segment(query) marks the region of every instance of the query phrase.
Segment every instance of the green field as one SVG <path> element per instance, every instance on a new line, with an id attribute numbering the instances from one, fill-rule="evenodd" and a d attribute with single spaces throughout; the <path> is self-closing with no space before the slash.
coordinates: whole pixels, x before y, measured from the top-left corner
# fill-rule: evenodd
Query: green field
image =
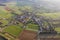
<path id="1" fill-rule="evenodd" d="M 14 25 L 10 25 L 12 26 L 8 26 L 8 27 L 4 29 L 4 32 L 7 32 L 13 35 L 13 36 L 17 36 L 16 37 L 21 33 L 22 29 L 21 27 Z"/>
<path id="2" fill-rule="evenodd" d="M 60 17 L 60 12 L 56 13 L 42 13 L 41 14 L 39 13 L 35 15 L 40 15 L 53 18 L 53 19 L 58 18 Z"/>
<path id="3" fill-rule="evenodd" d="M 28 30 L 37 31 L 38 29 L 38 25 L 30 23 L 28 25 L 27 23 L 26 30 Z"/>

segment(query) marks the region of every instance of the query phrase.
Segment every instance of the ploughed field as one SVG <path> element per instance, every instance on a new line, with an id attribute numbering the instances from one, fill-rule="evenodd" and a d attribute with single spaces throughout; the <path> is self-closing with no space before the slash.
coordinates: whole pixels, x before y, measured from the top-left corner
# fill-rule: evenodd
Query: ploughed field
<path id="1" fill-rule="evenodd" d="M 33 31 L 27 30 L 23 30 L 20 35 L 19 38 L 19 40 L 38 40 L 36 38 L 37 34 L 38 33 Z"/>

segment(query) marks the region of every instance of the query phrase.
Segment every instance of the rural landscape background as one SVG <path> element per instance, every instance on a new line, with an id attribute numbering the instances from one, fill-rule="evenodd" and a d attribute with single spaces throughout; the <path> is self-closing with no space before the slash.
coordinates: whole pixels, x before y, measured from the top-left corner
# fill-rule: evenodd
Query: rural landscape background
<path id="1" fill-rule="evenodd" d="M 44 29 L 42 32 L 48 32 L 49 31 L 50 33 L 50 30 L 47 30 L 49 29 L 47 28 L 51 26 L 52 28 L 48 28 L 50 29 L 52 29 L 58 33 L 56 34 L 60 34 L 60 4 L 59 6 L 60 2 L 59 0 L 58 1 L 54 0 L 0 0 L 0 40 L 38 40 L 37 36 L 41 36 L 37 34 L 40 32 L 41 32 L 41 31 L 40 27 Z M 54 36 L 55 38 L 59 38 L 60 36 L 58 35 Z M 44 21 L 40 24 L 41 21 L 40 20 Z M 50 36 L 49 36 L 47 37 L 52 37 Z M 4 37 L 1 37 L 2 36 Z"/>

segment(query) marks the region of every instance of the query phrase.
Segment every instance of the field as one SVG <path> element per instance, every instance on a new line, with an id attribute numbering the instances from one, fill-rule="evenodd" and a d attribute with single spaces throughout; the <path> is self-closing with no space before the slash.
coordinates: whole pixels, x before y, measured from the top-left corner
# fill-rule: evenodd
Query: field
<path id="1" fill-rule="evenodd" d="M 37 32 L 26 30 L 24 30 L 19 37 L 20 40 L 37 40 L 35 39 Z"/>
<path id="2" fill-rule="evenodd" d="M 8 27 L 4 29 L 4 32 L 7 32 L 17 37 L 20 33 L 21 33 L 22 29 L 21 27 L 14 25 L 10 25 L 12 26 L 8 26 Z"/>
<path id="3" fill-rule="evenodd" d="M 30 24 L 27 24 L 26 30 L 37 31 L 38 31 L 38 25 L 32 23 L 28 23 Z"/>
<path id="4" fill-rule="evenodd" d="M 47 13 L 39 14 L 39 13 L 35 15 L 45 15 L 43 16 L 54 18 L 52 19 L 59 18 L 60 16 L 60 12 L 56 12 L 58 13 Z"/>

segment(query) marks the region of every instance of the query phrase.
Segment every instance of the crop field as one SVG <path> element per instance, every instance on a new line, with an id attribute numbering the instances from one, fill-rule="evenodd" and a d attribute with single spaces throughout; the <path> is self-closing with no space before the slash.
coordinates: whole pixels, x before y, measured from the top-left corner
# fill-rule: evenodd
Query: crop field
<path id="1" fill-rule="evenodd" d="M 22 29 L 21 27 L 13 25 L 10 26 L 4 29 L 4 32 L 7 32 L 15 36 L 17 36 L 21 33 Z"/>
<path id="2" fill-rule="evenodd" d="M 30 24 L 27 24 L 26 30 L 38 31 L 38 25 L 32 23 L 28 23 Z"/>
<path id="3" fill-rule="evenodd" d="M 43 15 L 47 17 L 50 17 L 54 19 L 55 18 L 59 18 L 60 16 L 60 12 L 56 12 L 58 13 L 47 13 L 39 14 L 39 13 L 35 15 Z"/>

